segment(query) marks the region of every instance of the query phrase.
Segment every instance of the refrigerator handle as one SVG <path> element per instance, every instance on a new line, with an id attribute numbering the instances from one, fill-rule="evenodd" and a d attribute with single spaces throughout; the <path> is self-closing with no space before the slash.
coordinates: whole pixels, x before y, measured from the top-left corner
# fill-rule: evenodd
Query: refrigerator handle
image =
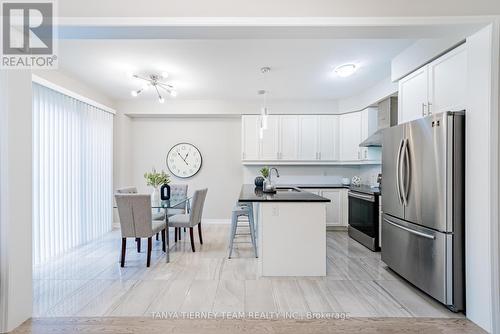
<path id="1" fill-rule="evenodd" d="M 403 196 L 404 198 L 405 206 L 409 205 L 408 204 L 408 199 L 410 186 L 411 174 L 410 154 L 409 145 L 408 146 L 409 139 L 405 139 L 404 152 L 404 161 L 405 159 L 404 167 L 405 173 L 404 192 Z"/>
<path id="2" fill-rule="evenodd" d="M 398 197 L 400 204 L 403 204 L 403 198 L 401 190 L 401 155 L 403 147 L 403 144 L 405 139 L 401 139 L 400 144 L 399 142 L 398 153 L 396 159 L 396 184 L 398 193 Z"/>
<path id="3" fill-rule="evenodd" d="M 408 178 L 407 171 L 409 167 L 407 165 L 408 160 L 407 153 L 408 139 L 405 138 L 403 141 L 403 145 L 401 150 L 402 154 L 401 160 L 404 162 L 400 163 L 401 187 L 403 201 L 403 205 L 406 207 L 408 204 L 407 199 L 408 191 L 406 186 Z"/>

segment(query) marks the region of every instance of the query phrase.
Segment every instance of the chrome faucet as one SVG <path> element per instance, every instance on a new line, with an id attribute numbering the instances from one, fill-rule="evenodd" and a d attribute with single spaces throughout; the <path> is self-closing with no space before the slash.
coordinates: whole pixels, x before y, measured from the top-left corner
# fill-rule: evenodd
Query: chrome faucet
<path id="1" fill-rule="evenodd" d="M 279 179 L 280 176 L 278 170 L 274 167 L 273 167 L 269 169 L 269 180 L 272 185 L 272 183 L 271 178 L 272 174 L 273 169 L 276 173 L 276 175 Z"/>
<path id="2" fill-rule="evenodd" d="M 263 190 L 264 192 L 273 193 L 275 192 L 275 187 L 273 183 L 272 182 L 271 175 L 272 177 L 272 173 L 273 169 L 276 173 L 276 175 L 278 178 L 280 177 L 279 173 L 277 169 L 273 167 L 269 169 L 269 174 L 267 179 L 265 180 L 264 181 Z"/>

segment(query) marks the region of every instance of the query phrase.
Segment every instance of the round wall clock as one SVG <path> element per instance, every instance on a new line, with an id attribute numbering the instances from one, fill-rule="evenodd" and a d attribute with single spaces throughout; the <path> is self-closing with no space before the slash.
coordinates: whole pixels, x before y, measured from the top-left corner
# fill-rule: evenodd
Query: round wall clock
<path id="1" fill-rule="evenodd" d="M 169 151 L 167 155 L 166 162 L 168 168 L 173 175 L 182 178 L 188 178 L 193 176 L 201 169 L 202 161 L 202 157 L 200 152 L 194 145 L 187 143 L 179 143 L 172 147 Z"/>

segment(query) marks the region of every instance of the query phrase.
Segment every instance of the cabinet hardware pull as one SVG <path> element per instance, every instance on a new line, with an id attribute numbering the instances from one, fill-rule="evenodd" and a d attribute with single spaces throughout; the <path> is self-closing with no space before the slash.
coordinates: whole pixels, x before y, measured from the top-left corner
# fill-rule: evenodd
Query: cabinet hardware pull
<path id="1" fill-rule="evenodd" d="M 422 116 L 425 117 L 426 115 L 425 109 L 426 105 L 425 103 L 422 103 Z"/>
<path id="2" fill-rule="evenodd" d="M 427 107 L 427 113 L 428 115 L 432 115 L 432 113 L 431 109 L 432 103 L 430 102 L 428 102 Z"/>

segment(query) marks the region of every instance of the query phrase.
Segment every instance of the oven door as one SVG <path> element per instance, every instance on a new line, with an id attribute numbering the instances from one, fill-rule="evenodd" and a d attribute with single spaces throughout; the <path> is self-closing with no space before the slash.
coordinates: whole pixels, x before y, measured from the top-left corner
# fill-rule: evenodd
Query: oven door
<path id="1" fill-rule="evenodd" d="M 357 230 L 370 237 L 378 240 L 378 203 L 377 197 L 373 195 L 365 194 L 352 191 L 349 191 L 348 196 L 349 203 L 348 207 L 349 213 L 348 217 L 349 225 Z"/>

